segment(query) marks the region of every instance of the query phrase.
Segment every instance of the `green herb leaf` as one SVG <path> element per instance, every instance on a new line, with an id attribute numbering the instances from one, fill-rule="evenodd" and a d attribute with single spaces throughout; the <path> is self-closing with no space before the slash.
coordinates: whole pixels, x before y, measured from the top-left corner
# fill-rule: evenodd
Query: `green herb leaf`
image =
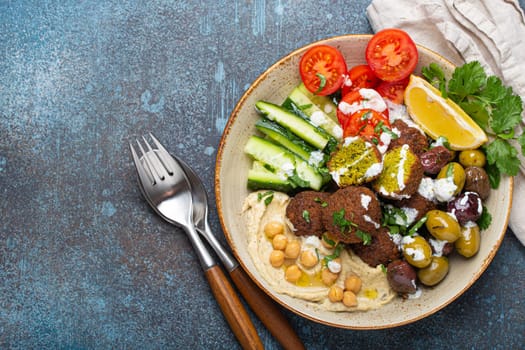
<path id="1" fill-rule="evenodd" d="M 521 150 L 522 154 L 525 154 L 525 133 L 522 133 L 517 139 L 517 140 L 521 147 Z"/>
<path id="2" fill-rule="evenodd" d="M 345 230 L 349 230 L 352 225 L 353 224 L 344 217 L 345 213 L 345 209 L 344 208 L 339 211 L 334 212 L 333 215 L 333 224 L 337 226 L 341 229 L 342 232 L 345 232 Z"/>
<path id="3" fill-rule="evenodd" d="M 453 96 L 460 101 L 465 99 L 470 95 L 476 94 L 486 84 L 487 76 L 481 64 L 477 61 L 472 61 L 474 62 L 467 63 L 462 66 L 456 68 L 448 84 L 448 92 L 449 97 Z"/>
<path id="4" fill-rule="evenodd" d="M 343 244 L 337 244 L 335 247 L 334 252 L 330 255 L 325 256 L 323 259 L 323 263 L 325 266 L 331 261 L 339 257 L 344 247 Z"/>
<path id="5" fill-rule="evenodd" d="M 489 180 L 490 186 L 495 189 L 499 187 L 500 180 L 501 178 L 501 174 L 498 168 L 495 164 L 486 164 L 485 169 L 487 173 Z"/>
<path id="6" fill-rule="evenodd" d="M 408 234 L 409 236 L 413 236 L 425 223 L 428 219 L 428 215 L 425 215 L 419 220 L 409 229 Z"/>
<path id="7" fill-rule="evenodd" d="M 320 79 L 320 83 L 319 87 L 315 93 L 316 94 L 322 91 L 326 85 L 326 77 L 322 74 L 320 73 L 316 73 L 316 76 Z"/>
<path id="8" fill-rule="evenodd" d="M 258 195 L 258 201 L 260 201 L 264 199 L 264 204 L 267 206 L 271 203 L 274 197 L 274 191 L 267 191 L 265 192 L 259 192 Z"/>
<path id="9" fill-rule="evenodd" d="M 485 132 L 494 136 L 484 147 L 487 154 L 488 163 L 486 167 L 492 187 L 498 186 L 500 182 L 500 176 L 504 174 L 512 176 L 517 175 L 520 164 L 518 156 L 518 151 L 510 141 L 515 140 L 519 144 L 521 153 L 525 155 L 525 135 L 516 133 L 518 126 L 523 125 L 521 117 L 523 110 L 523 103 L 522 98 L 514 93 L 511 87 L 505 87 L 500 78 L 493 76 L 488 76 L 479 62 L 475 61 L 463 65 L 455 69 L 447 87 L 446 96 L 458 104 Z M 437 83 L 443 85 L 444 76 L 438 66 L 432 64 L 422 69 L 423 74 L 426 79 L 435 85 Z"/>
<path id="10" fill-rule="evenodd" d="M 328 245 L 332 246 L 332 247 L 336 245 L 336 242 L 333 240 L 329 238 L 328 238 L 326 234 L 325 233 L 322 237 L 323 241 L 327 243 Z"/>
<path id="11" fill-rule="evenodd" d="M 490 225 L 492 221 L 492 217 L 488 210 L 485 206 L 483 206 L 483 210 L 481 215 L 480 217 L 476 222 L 480 229 L 482 230 L 486 230 Z"/>
<path id="12" fill-rule="evenodd" d="M 363 241 L 363 245 L 370 245 L 372 240 L 372 238 L 370 234 L 366 232 L 362 231 L 358 229 L 355 233 L 357 237 L 358 237 Z"/>
<path id="13" fill-rule="evenodd" d="M 488 164 L 493 164 L 497 167 L 500 173 L 504 173 L 513 176 L 517 175 L 519 170 L 520 162 L 517 156 L 517 150 L 505 140 L 501 139 L 495 139 L 492 143 L 488 144 L 485 149 Z"/>
<path id="14" fill-rule="evenodd" d="M 314 198 L 314 200 L 315 202 L 320 204 L 323 208 L 328 206 L 328 203 L 326 201 L 322 201 L 319 197 L 318 197 Z"/>
<path id="15" fill-rule="evenodd" d="M 303 210 L 302 215 L 303 219 L 308 223 L 310 223 L 311 222 L 310 213 L 308 210 Z"/>
<path id="16" fill-rule="evenodd" d="M 446 82 L 444 74 L 440 67 L 435 63 L 430 63 L 429 67 L 422 67 L 422 74 L 426 79 L 428 81 L 434 86 L 439 89 L 443 97 L 446 98 L 447 96 L 446 86 Z"/>

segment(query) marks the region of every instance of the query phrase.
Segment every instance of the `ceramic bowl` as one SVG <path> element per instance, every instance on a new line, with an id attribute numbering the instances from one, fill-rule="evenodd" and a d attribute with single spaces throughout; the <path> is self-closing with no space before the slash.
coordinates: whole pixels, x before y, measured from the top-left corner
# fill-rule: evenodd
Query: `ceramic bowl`
<path id="1" fill-rule="evenodd" d="M 242 151 L 249 136 L 256 134 L 255 123 L 260 117 L 256 112 L 254 106 L 257 100 L 265 100 L 280 104 L 296 85 L 300 83 L 300 79 L 298 66 L 300 58 L 305 51 L 316 44 L 326 44 L 338 48 L 346 58 L 348 67 L 365 63 L 364 52 L 371 35 L 345 35 L 331 38 L 310 44 L 294 51 L 282 58 L 257 78 L 240 99 L 232 112 L 221 139 L 217 156 L 215 181 L 217 206 L 221 224 L 231 248 L 242 266 L 253 280 L 274 300 L 291 311 L 306 318 L 326 325 L 349 329 L 380 329 L 404 325 L 424 318 L 447 306 L 465 292 L 481 275 L 489 265 L 501 243 L 507 228 L 512 196 L 512 178 L 504 177 L 498 190 L 492 192 L 486 204 L 494 219 L 489 229 L 482 232 L 481 246 L 477 255 L 467 260 L 454 253 L 451 258 L 449 274 L 441 283 L 432 288 L 424 288 L 421 297 L 407 300 L 397 297 L 390 303 L 378 309 L 364 312 L 340 312 L 320 311 L 310 302 L 277 293 L 262 279 L 247 250 L 246 225 L 241 214 L 243 202 L 249 192 L 246 186 L 248 170 L 252 160 Z M 431 50 L 418 46 L 420 60 L 415 72 L 432 62 L 437 62 L 449 76 L 454 68 L 453 64 Z"/>

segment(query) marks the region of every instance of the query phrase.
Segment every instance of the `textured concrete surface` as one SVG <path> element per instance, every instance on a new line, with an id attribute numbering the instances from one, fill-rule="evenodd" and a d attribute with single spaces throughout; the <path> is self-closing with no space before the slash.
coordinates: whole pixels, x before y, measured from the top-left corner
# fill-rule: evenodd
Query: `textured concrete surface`
<path id="1" fill-rule="evenodd" d="M 0 1 L 0 348 L 124 349 L 232 349 L 239 348 L 213 298 L 194 255 L 183 233 L 155 216 L 142 199 L 136 183 L 127 144 L 134 137 L 152 131 L 172 150 L 191 163 L 204 179 L 212 200 L 214 160 L 221 132 L 236 101 L 255 78 L 284 54 L 309 42 L 338 34 L 371 32 L 364 10 L 370 1 L 314 1 L 280 0 L 226 1 Z M 330 328 L 286 313 L 309 349 L 362 348 L 392 349 L 403 348 L 518 349 L 525 343 L 525 248 L 508 232 L 498 253 L 488 270 L 463 296 L 442 311 L 415 324 L 389 330 L 373 331 L 353 331 Z M 280 348 L 259 321 L 255 323 L 268 350 Z M 225 244 L 214 209 L 210 221 Z"/>

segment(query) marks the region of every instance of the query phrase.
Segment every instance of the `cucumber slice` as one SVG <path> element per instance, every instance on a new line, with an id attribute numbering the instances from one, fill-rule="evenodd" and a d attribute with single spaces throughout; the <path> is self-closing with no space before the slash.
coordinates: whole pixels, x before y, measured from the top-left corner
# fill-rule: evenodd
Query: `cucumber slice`
<path id="1" fill-rule="evenodd" d="M 313 146 L 323 151 L 329 142 L 330 142 L 332 137 L 323 130 L 313 125 L 303 118 L 291 112 L 280 106 L 264 101 L 257 101 L 256 106 L 257 110 L 271 120 L 286 128 Z"/>
<path id="2" fill-rule="evenodd" d="M 319 150 L 309 145 L 302 139 L 298 137 L 287 129 L 282 127 L 276 123 L 271 121 L 266 118 L 261 118 L 256 124 L 256 128 L 269 138 L 291 151 L 308 162 L 312 153 Z M 320 164 L 323 165 L 324 161 Z"/>
<path id="3" fill-rule="evenodd" d="M 300 83 L 297 88 L 297 90 L 307 97 L 314 104 L 321 110 L 329 116 L 334 122 L 338 123 L 337 112 L 337 106 L 331 98 L 327 96 L 316 95 L 308 90 L 303 83 Z"/>
<path id="4" fill-rule="evenodd" d="M 302 186 L 311 188 L 315 190 L 320 190 L 324 184 L 325 180 L 321 174 L 317 170 L 311 166 L 305 161 L 297 157 L 296 160 L 296 172 L 299 179 L 303 181 Z"/>
<path id="5" fill-rule="evenodd" d="M 267 165 L 277 174 L 286 178 L 292 176 L 295 170 L 295 155 L 284 148 L 269 141 L 257 136 L 251 136 L 248 140 L 243 151 L 255 159 Z"/>
<path id="6" fill-rule="evenodd" d="M 252 190 L 267 189 L 288 193 L 292 192 L 297 186 L 292 182 L 276 174 L 270 170 L 266 168 L 262 162 L 254 160 L 252 167 L 248 172 L 248 177 L 247 184 L 248 188 Z"/>
<path id="7" fill-rule="evenodd" d="M 317 170 L 300 157 L 295 155 L 283 147 L 263 138 L 256 136 L 251 136 L 245 146 L 244 151 L 255 159 L 269 166 L 272 171 L 278 176 L 293 182 L 300 187 L 309 188 L 316 190 L 320 189 L 326 180 Z"/>
<path id="8" fill-rule="evenodd" d="M 285 102 L 284 106 L 293 104 L 307 116 L 312 124 L 320 127 L 326 131 L 329 134 L 338 140 L 342 140 L 343 131 L 338 121 L 335 121 L 316 104 L 297 86 L 290 94 Z"/>

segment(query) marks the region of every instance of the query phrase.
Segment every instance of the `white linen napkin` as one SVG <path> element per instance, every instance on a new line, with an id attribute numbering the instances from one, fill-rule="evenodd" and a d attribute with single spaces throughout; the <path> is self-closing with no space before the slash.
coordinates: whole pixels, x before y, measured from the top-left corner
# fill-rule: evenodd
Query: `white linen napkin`
<path id="1" fill-rule="evenodd" d="M 372 27 L 375 32 L 385 28 L 398 28 L 407 31 L 415 42 L 435 51 L 447 58 L 457 65 L 475 60 L 479 61 L 484 67 L 487 73 L 499 76 L 505 84 L 509 86 L 525 100 L 525 75 L 523 71 L 525 67 L 525 16 L 517 0 L 373 0 L 367 9 L 367 16 Z M 521 171 L 514 179 L 514 187 L 513 202 L 509 224 L 510 228 L 521 242 L 525 245 L 525 171 L 525 159 L 521 157 Z"/>

